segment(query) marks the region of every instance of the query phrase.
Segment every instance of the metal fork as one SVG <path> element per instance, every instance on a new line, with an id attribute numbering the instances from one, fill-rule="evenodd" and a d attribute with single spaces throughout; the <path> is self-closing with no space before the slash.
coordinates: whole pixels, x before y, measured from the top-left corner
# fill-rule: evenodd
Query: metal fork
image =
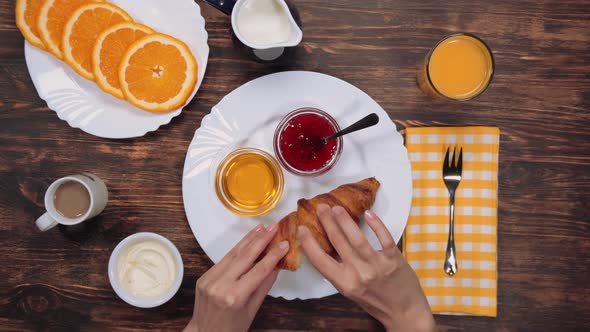
<path id="1" fill-rule="evenodd" d="M 457 274 L 458 268 L 454 237 L 454 223 L 455 201 L 455 192 L 462 178 L 462 147 L 460 150 L 458 158 L 456 153 L 457 147 L 453 148 L 453 155 L 451 160 L 450 156 L 450 146 L 446 152 L 442 171 L 443 179 L 450 195 L 450 211 L 449 232 L 446 250 L 446 256 L 444 264 L 444 271 L 450 276 Z"/>

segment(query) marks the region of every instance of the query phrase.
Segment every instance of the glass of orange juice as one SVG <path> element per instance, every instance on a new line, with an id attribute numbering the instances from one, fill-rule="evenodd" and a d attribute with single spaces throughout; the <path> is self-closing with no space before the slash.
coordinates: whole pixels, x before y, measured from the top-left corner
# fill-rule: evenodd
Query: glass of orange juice
<path id="1" fill-rule="evenodd" d="M 492 79 L 494 71 L 494 60 L 490 48 L 479 38 L 473 35 L 465 33 L 454 33 L 443 38 L 430 50 L 418 75 L 418 84 L 428 94 L 442 97 L 453 100 L 462 101 L 471 99 L 482 93 L 488 86 Z"/>

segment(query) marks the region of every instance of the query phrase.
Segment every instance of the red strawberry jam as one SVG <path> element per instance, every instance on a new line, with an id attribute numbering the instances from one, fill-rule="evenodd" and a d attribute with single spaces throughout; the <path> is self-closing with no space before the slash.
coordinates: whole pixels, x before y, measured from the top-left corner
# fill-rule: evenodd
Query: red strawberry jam
<path id="1" fill-rule="evenodd" d="M 279 146 L 282 159 L 292 167 L 300 171 L 307 172 L 321 169 L 329 163 L 334 157 L 337 151 L 337 147 L 338 139 L 333 139 L 323 144 L 322 139 L 335 133 L 337 129 L 331 121 L 321 114 L 308 112 L 304 112 L 293 117 L 284 125 L 282 130 L 279 135 Z"/>

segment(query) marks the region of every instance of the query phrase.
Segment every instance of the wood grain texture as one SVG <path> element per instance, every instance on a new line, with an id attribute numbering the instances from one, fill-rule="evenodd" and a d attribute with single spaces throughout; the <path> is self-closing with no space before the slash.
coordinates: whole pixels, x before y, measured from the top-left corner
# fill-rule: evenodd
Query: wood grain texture
<path id="1" fill-rule="evenodd" d="M 222 97 L 240 85 L 259 76 L 283 70 L 310 70 L 337 76 L 361 88 L 383 106 L 399 127 L 446 125 L 493 125 L 501 128 L 498 247 L 499 275 L 498 318 L 435 316 L 443 331 L 590 331 L 590 327 L 590 193 L 590 6 L 586 0 L 404 1 L 366 0 L 295 0 L 303 24 L 304 40 L 287 65 L 258 64 L 237 53 L 231 44 L 229 18 L 199 0 L 206 22 L 211 50 L 206 76 L 196 99 L 170 124 L 139 139 L 111 140 L 92 137 L 58 119 L 39 98 L 28 75 L 23 52 L 23 40 L 14 23 L 14 1 L 0 0 L 0 243 L 0 330 L 93 331 L 181 330 L 192 313 L 195 280 L 213 265 L 196 242 L 187 224 L 182 202 L 181 179 L 186 149 L 201 120 Z M 121 239 L 137 231 L 154 231 L 171 239 L 178 247 L 185 262 L 185 277 L 179 293 L 168 303 L 157 309 L 137 309 L 125 304 L 111 291 L 106 272 L 110 252 Z M 496 62 L 496 74 L 488 91 L 471 102 L 456 103 L 428 98 L 416 87 L 416 70 L 431 46 L 444 35 L 456 31 L 472 32 L 485 40 L 492 48 Z M 295 301 L 267 298 L 253 325 L 253 331 L 369 331 L 382 329 L 377 322 L 344 297 L 337 295 L 318 300 Z M 104 213 L 81 228 L 61 228 L 42 234 L 35 229 L 34 219 L 43 213 L 43 193 L 53 179 L 83 171 L 93 172 L 105 180 L 110 190 L 110 202 Z"/>

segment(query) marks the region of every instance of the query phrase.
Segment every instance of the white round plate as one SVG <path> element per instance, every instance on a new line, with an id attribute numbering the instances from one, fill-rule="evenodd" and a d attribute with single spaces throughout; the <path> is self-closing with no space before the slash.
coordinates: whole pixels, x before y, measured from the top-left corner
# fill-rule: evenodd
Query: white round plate
<path id="1" fill-rule="evenodd" d="M 157 31 L 171 35 L 185 42 L 191 49 L 198 63 L 198 81 L 192 94 L 183 107 L 167 113 L 152 113 L 144 111 L 123 100 L 118 99 L 102 91 L 95 83 L 80 76 L 66 64 L 49 53 L 36 48 L 25 41 L 25 56 L 29 72 L 39 96 L 47 102 L 49 108 L 57 113 L 59 118 L 66 121 L 71 127 L 78 128 L 92 135 L 107 138 L 126 138 L 139 137 L 156 130 L 162 125 L 168 124 L 173 118 L 179 115 L 184 107 L 195 95 L 204 77 L 209 51 L 204 19 L 201 15 L 200 8 L 193 0 L 112 0 L 111 2 L 119 6 L 129 13 L 135 21 L 146 25 Z"/>
<path id="2" fill-rule="evenodd" d="M 297 71 L 272 74 L 250 81 L 225 96 L 202 121 L 201 127 L 197 130 L 187 152 L 183 176 L 183 198 L 188 221 L 197 241 L 213 262 L 218 262 L 251 228 L 260 223 L 268 224 L 278 221 L 296 208 L 296 201 L 303 197 L 308 198 L 327 192 L 340 185 L 358 181 L 374 175 L 381 183 L 373 209 L 381 217 L 396 240 L 400 239 L 408 218 L 412 194 L 411 169 L 403 139 L 385 111 L 364 92 L 344 81 L 324 74 Z M 244 217 L 236 215 L 225 208 L 216 196 L 213 181 L 217 165 L 228 152 L 240 147 L 257 147 L 274 154 L 272 146 L 274 131 L 282 117 L 292 110 L 307 106 L 315 107 L 332 114 L 342 129 L 373 111 L 379 115 L 380 121 L 377 126 L 344 137 L 343 153 L 334 168 L 325 174 L 315 178 L 298 177 L 285 171 L 285 189 L 281 200 L 272 211 L 260 217 Z M 336 293 L 336 289 L 306 260 L 296 272 L 281 271 L 276 282 L 269 295 L 291 299 L 319 298 Z M 379 241 L 363 221 L 361 228 L 375 248 L 380 248 Z"/>

